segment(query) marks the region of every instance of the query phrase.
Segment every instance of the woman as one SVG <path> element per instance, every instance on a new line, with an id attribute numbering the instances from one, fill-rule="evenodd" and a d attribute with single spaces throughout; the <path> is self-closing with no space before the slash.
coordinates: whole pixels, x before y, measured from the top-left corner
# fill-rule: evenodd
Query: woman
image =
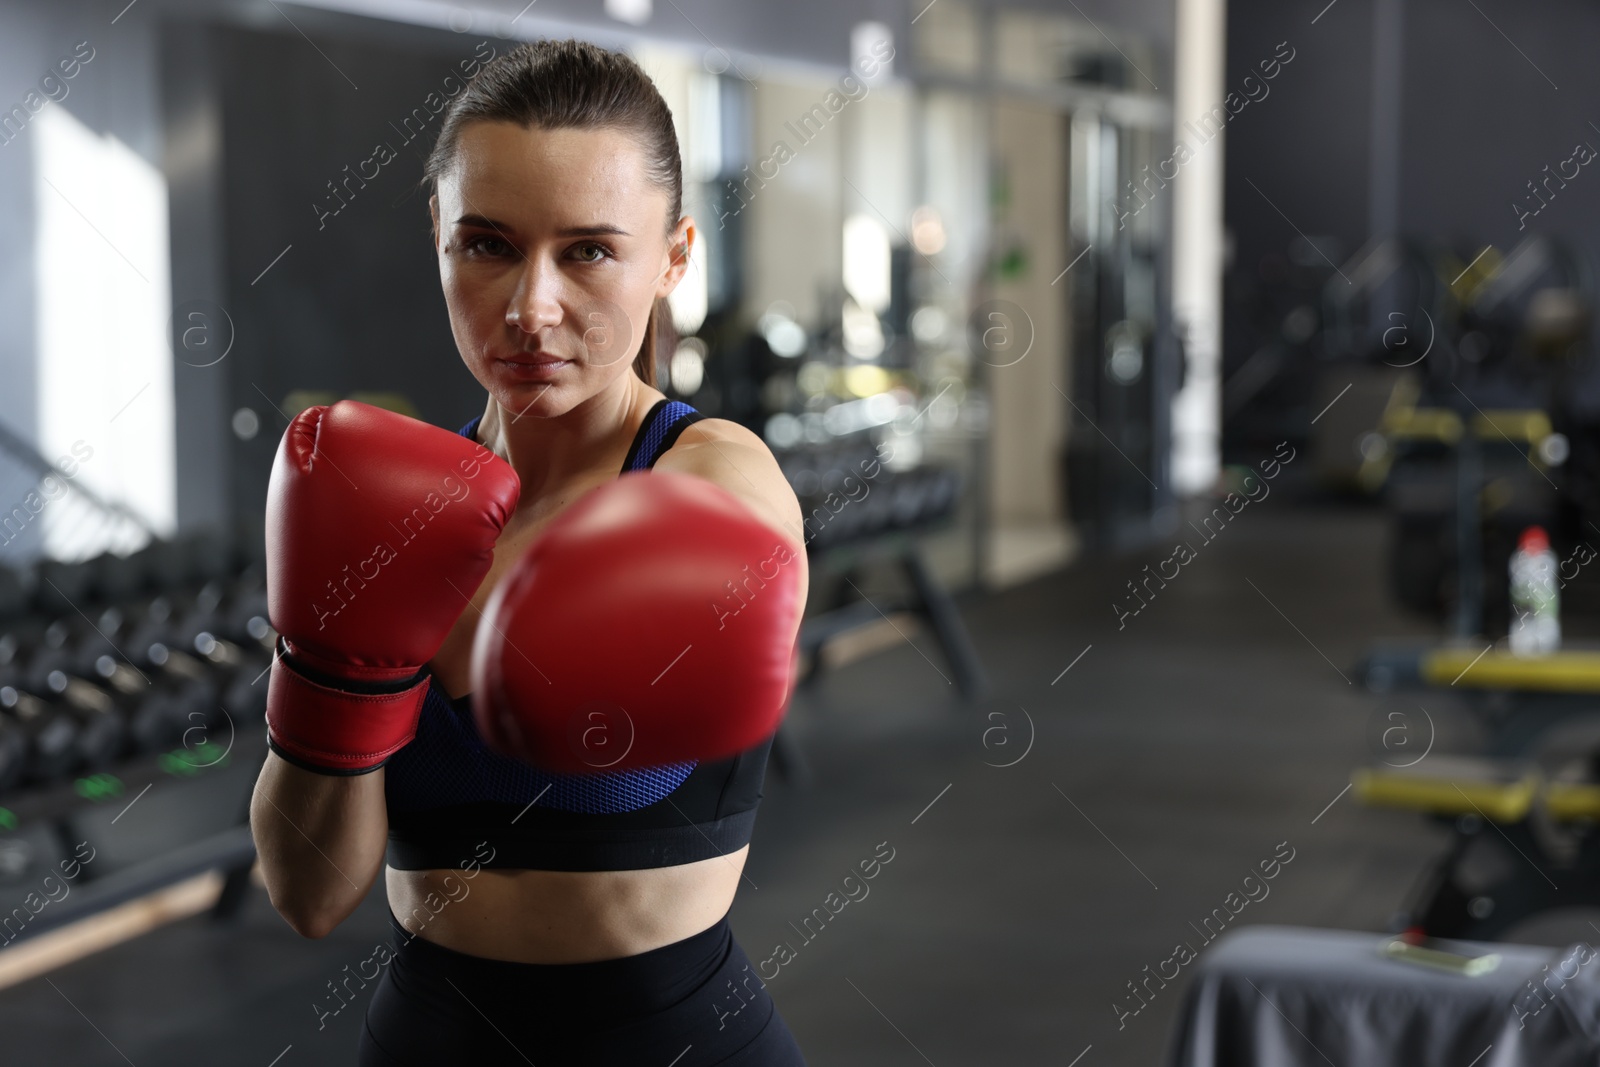
<path id="1" fill-rule="evenodd" d="M 470 715 L 470 652 L 489 595 L 533 540 L 568 504 L 627 470 L 675 470 L 705 478 L 733 494 L 794 550 L 804 592 L 804 546 L 799 506 L 768 449 L 746 429 L 668 401 L 654 385 L 654 356 L 666 298 L 686 272 L 695 226 L 681 211 L 681 167 L 671 114 L 646 74 L 627 56 L 571 40 L 525 45 L 489 63 L 451 103 L 426 169 L 435 244 L 454 336 L 467 367 L 490 394 L 484 414 L 460 431 L 514 467 L 521 492 L 494 545 L 489 571 L 427 667 L 431 676 L 414 739 L 368 773 L 310 769 L 275 745 L 258 782 L 252 817 L 269 895 L 289 923 L 305 936 L 322 937 L 357 908 L 383 866 L 397 948 L 372 994 L 361 1044 L 360 1064 L 516 1063 L 802 1065 L 798 1047 L 728 927 L 727 916 L 741 877 L 770 741 L 729 759 L 592 775 L 552 775 L 486 750 Z M 499 827 L 498 846 L 466 848 L 482 825 Z"/>

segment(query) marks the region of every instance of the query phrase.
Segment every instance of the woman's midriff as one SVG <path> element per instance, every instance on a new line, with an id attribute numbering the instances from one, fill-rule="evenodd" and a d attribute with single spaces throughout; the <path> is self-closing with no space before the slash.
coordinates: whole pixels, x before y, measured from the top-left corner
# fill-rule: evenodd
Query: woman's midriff
<path id="1" fill-rule="evenodd" d="M 489 959 L 548 964 L 590 962 L 639 954 L 690 937 L 713 926 L 731 906 L 748 852 L 748 845 L 728 855 L 665 868 L 595 872 L 573 872 L 484 868 L 469 876 L 460 870 L 385 871 L 389 907 L 409 933 L 456 951 Z"/>

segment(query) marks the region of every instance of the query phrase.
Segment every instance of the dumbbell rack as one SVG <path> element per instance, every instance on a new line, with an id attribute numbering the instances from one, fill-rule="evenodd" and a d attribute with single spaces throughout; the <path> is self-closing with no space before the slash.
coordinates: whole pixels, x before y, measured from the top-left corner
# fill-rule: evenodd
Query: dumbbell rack
<path id="1" fill-rule="evenodd" d="M 159 542 L 128 557 L 104 556 L 79 564 L 39 563 L 29 573 L 0 569 L 0 652 L 0 738 L 13 765 L 6 767 L 0 794 L 0 954 L 39 935 L 211 870 L 227 873 L 214 915 L 229 916 L 242 898 L 255 854 L 248 823 L 249 799 L 267 748 L 262 716 L 273 637 L 266 616 L 259 542 L 203 533 L 178 542 Z M 67 725 L 94 722 L 110 728 L 111 743 L 90 745 Z"/>
<path id="2" fill-rule="evenodd" d="M 925 560 L 919 539 L 951 524 L 960 500 L 960 477 L 954 469 L 930 464 L 903 471 L 890 471 L 877 462 L 869 442 L 859 441 L 830 448 L 798 451 L 781 456 L 780 463 L 800 501 L 814 573 L 841 576 L 834 588 L 819 595 L 829 601 L 826 608 L 806 619 L 799 635 L 802 654 L 809 667 L 802 681 L 816 679 L 817 654 L 827 641 L 898 611 L 911 610 L 927 619 L 951 667 L 957 688 L 968 701 L 981 698 L 989 688 L 982 664 L 951 597 Z M 886 564 L 900 571 L 910 584 L 908 595 L 870 600 L 850 594 L 867 568 Z"/>

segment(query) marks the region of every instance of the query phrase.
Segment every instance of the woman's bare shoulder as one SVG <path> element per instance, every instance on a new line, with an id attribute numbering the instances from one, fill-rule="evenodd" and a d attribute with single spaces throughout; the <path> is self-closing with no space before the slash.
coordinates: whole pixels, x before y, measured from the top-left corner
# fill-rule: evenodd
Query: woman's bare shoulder
<path id="1" fill-rule="evenodd" d="M 772 452 L 758 435 L 738 423 L 718 418 L 704 418 L 689 425 L 669 449 L 660 456 L 654 469 L 679 471 L 707 478 L 749 504 L 771 525 L 787 533 L 799 543 L 804 542 L 798 501 Z"/>

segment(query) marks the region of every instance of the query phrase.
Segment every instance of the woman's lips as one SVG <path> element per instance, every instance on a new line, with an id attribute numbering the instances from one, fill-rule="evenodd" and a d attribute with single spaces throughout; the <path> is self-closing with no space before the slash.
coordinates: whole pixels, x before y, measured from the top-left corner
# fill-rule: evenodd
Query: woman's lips
<path id="1" fill-rule="evenodd" d="M 540 357 L 508 358 L 497 359 L 497 363 L 510 373 L 520 378 L 540 377 L 547 376 L 570 364 L 572 361 L 552 357 L 538 356 Z"/>

